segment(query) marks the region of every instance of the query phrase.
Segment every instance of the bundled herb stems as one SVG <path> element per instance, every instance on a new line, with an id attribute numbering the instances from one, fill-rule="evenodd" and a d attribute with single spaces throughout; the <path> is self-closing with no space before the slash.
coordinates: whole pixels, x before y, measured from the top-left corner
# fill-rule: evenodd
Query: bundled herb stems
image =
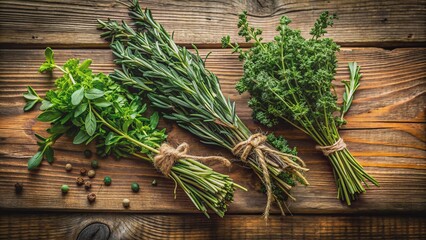
<path id="1" fill-rule="evenodd" d="M 134 30 L 125 23 L 120 24 L 113 20 L 103 21 L 99 20 L 100 28 L 106 31 L 100 36 L 112 40 L 111 47 L 116 57 L 116 63 L 121 64 L 122 70 L 116 70 L 111 77 L 125 85 L 137 90 L 142 94 L 147 93 L 152 105 L 161 111 L 165 118 L 175 121 L 183 128 L 200 138 L 203 143 L 220 146 L 229 150 L 245 164 L 251 168 L 258 177 L 262 180 L 268 199 L 264 215 L 268 216 L 271 203 L 275 200 L 283 213 L 284 211 L 283 201 L 290 197 L 290 189 L 298 182 L 308 185 L 303 173 L 307 170 L 302 160 L 295 155 L 293 150 L 289 149 L 284 139 L 271 136 L 268 137 L 260 133 L 254 134 L 247 128 L 237 115 L 235 111 L 235 103 L 224 97 L 221 90 L 218 78 L 205 67 L 205 63 L 198 53 L 194 54 L 188 51 L 185 47 L 177 46 L 173 39 L 160 24 L 153 19 L 150 10 L 142 10 L 137 0 L 127 3 L 130 16 L 139 30 Z"/>
<path id="2" fill-rule="evenodd" d="M 229 36 L 222 38 L 223 47 L 232 47 L 234 52 L 240 54 L 240 59 L 244 61 L 244 75 L 237 85 L 237 90 L 241 93 L 248 91 L 251 95 L 249 105 L 253 110 L 253 117 L 267 126 L 272 126 L 283 120 L 291 124 L 314 139 L 318 144 L 317 148 L 327 156 L 332 165 L 338 191 L 337 197 L 350 205 L 352 200 L 356 199 L 358 194 L 365 192 L 362 182 L 367 186 L 367 180 L 378 186 L 377 181 L 365 172 L 363 168 L 350 153 L 338 131 L 338 127 L 345 123 L 344 116 L 351 105 L 355 90 L 359 87 L 360 69 L 356 63 L 349 63 L 350 81 L 344 81 L 345 89 L 342 106 L 338 106 L 337 99 L 332 83 L 336 70 L 337 64 L 336 53 L 339 49 L 338 45 L 329 38 L 321 38 L 326 32 L 326 28 L 332 25 L 335 16 L 324 12 L 316 22 L 310 33 L 313 37 L 309 39 L 303 38 L 299 30 L 293 30 L 288 26 L 291 21 L 286 17 L 282 17 L 277 28 L 278 34 L 272 42 L 263 42 L 261 36 L 262 31 L 249 26 L 245 11 L 241 16 L 238 24 L 240 36 L 244 37 L 247 42 L 254 41 L 253 46 L 247 50 L 242 49 L 236 44 L 231 44 Z"/>
<path id="3" fill-rule="evenodd" d="M 196 160 L 204 161 L 209 160 L 218 161 L 227 165 L 231 164 L 227 159 L 220 157 L 200 157 L 187 154 L 188 146 L 185 142 L 175 149 L 164 142 L 166 138 L 165 129 L 158 131 L 157 126 L 159 118 L 155 112 L 148 119 L 142 116 L 146 109 L 146 104 L 142 103 L 140 98 L 131 94 L 125 89 L 107 76 L 101 73 L 93 74 L 89 67 L 92 60 L 86 60 L 80 63 L 78 59 L 70 59 L 62 67 L 55 64 L 52 50 L 48 47 L 45 52 L 46 61 L 40 68 L 40 72 L 51 71 L 56 68 L 63 72 L 63 76 L 55 81 L 56 88 L 48 91 L 44 100 L 30 87 L 28 93 L 23 95 L 27 100 L 27 104 L 24 109 L 29 110 L 38 102 L 43 102 L 40 108 L 43 112 L 36 118 L 40 121 L 51 123 L 51 127 L 46 131 L 51 135 L 46 138 L 37 134 L 39 150 L 28 162 L 28 168 L 31 170 L 39 166 L 43 158 L 50 162 L 54 160 L 52 144 L 64 134 L 73 137 L 73 144 L 87 144 L 93 141 L 97 142 L 97 151 L 99 155 L 104 156 L 112 154 L 119 158 L 131 155 L 154 164 L 157 169 L 175 182 L 175 197 L 176 195 L 176 187 L 180 186 L 197 208 L 208 217 L 208 209 L 212 210 L 220 216 L 223 217 L 227 209 L 227 204 L 233 200 L 233 193 L 236 188 L 245 189 L 232 181 L 229 176 L 218 173 Z"/>

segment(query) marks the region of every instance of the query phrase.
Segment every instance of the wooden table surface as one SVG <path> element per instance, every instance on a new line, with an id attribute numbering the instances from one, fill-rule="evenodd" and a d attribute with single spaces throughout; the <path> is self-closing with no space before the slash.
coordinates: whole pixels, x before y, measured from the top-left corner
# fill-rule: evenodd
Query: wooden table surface
<path id="1" fill-rule="evenodd" d="M 230 174 L 235 181 L 248 188 L 248 192 L 238 192 L 224 219 L 214 216 L 209 220 L 198 212 L 183 192 L 178 190 L 177 199 L 173 199 L 173 182 L 161 176 L 151 165 L 132 159 L 102 159 L 93 183 L 97 193 L 96 204 L 89 204 L 86 199 L 87 192 L 74 184 L 80 167 L 90 168 L 90 161 L 83 156 L 84 147 L 72 145 L 71 139 L 62 138 L 55 144 L 56 160 L 51 166 L 44 161 L 39 170 L 32 172 L 27 171 L 27 161 L 37 150 L 35 133 L 45 134 L 46 124 L 35 121 L 38 109 L 24 114 L 22 109 L 25 103 L 22 94 L 30 84 L 38 92 L 43 93 L 53 87 L 53 76 L 38 73 L 37 69 L 43 61 L 43 49 L 48 46 L 54 47 L 56 60 L 61 63 L 72 57 L 93 59 L 93 71 L 109 73 L 115 68 L 112 54 L 106 42 L 99 38 L 100 31 L 96 30 L 96 18 L 128 19 L 126 8 L 113 0 L 88 1 L 84 0 L 70 1 L 48 0 L 26 1 L 0 1 L 0 239 L 107 239 L 150 239 L 185 238 L 208 239 L 252 238 L 265 239 L 370 239 L 375 238 L 420 239 L 426 235 L 426 117 L 425 113 L 426 67 L 426 1 L 371 1 L 367 0 L 351 1 L 226 0 L 206 1 L 198 0 L 142 1 L 142 6 L 151 8 L 154 16 L 169 32 L 173 31 L 177 43 L 185 45 L 196 44 L 203 56 L 212 51 L 206 67 L 218 75 L 224 94 L 237 102 L 237 113 L 252 130 L 273 131 L 286 137 L 292 146 L 296 147 L 311 170 L 306 174 L 311 184 L 307 187 L 297 186 L 293 191 L 297 201 L 288 203 L 292 215 L 281 217 L 276 207 L 269 221 L 265 222 L 261 216 L 266 199 L 257 189 L 259 184 L 256 177 L 248 170 L 236 165 L 229 169 L 216 165 L 212 165 L 216 170 Z M 343 46 L 338 56 L 339 64 L 335 84 L 339 94 L 344 90 L 340 81 L 348 78 L 347 62 L 356 61 L 361 65 L 362 79 L 352 107 L 347 116 L 348 123 L 340 132 L 355 157 L 382 185 L 370 189 L 349 207 L 337 200 L 331 168 L 326 158 L 314 149 L 315 143 L 300 132 L 286 125 L 267 130 L 251 120 L 251 111 L 247 106 L 248 95 L 239 95 L 233 87 L 242 75 L 242 67 L 236 55 L 231 55 L 229 50 L 220 49 L 220 38 L 227 34 L 241 42 L 236 29 L 237 15 L 247 9 L 251 23 L 263 29 L 266 40 L 272 39 L 279 17 L 286 13 L 293 21 L 292 25 L 307 34 L 317 16 L 324 10 L 337 13 L 339 17 L 327 35 Z M 161 125 L 167 128 L 170 143 L 188 142 L 191 146 L 191 153 L 200 155 L 217 154 L 232 158 L 226 150 L 206 146 L 171 122 L 162 121 Z M 100 187 L 104 175 L 110 175 L 114 181 L 110 187 Z M 17 181 L 24 183 L 24 192 L 15 195 L 14 185 Z M 140 193 L 131 193 L 130 182 L 139 182 L 141 189 Z M 58 190 L 62 184 L 70 184 L 70 192 L 64 196 Z M 131 199 L 131 207 L 125 211 L 121 204 L 123 198 Z M 73 164 L 75 170 L 66 173 L 63 166 L 68 162 Z M 155 178 L 159 184 L 155 187 L 150 184 Z"/>

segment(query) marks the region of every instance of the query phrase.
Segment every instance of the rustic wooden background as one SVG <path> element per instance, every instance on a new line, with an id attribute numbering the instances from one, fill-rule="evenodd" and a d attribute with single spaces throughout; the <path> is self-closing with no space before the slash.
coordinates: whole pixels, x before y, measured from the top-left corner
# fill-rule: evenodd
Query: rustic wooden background
<path id="1" fill-rule="evenodd" d="M 293 21 L 292 25 L 307 34 L 317 16 L 324 10 L 337 13 L 339 18 L 327 34 L 341 44 L 336 84 L 339 93 L 343 91 L 341 80 L 348 78 L 347 62 L 356 61 L 361 65 L 363 77 L 352 108 L 347 117 L 349 122 L 341 132 L 352 153 L 381 184 L 379 188 L 373 187 L 349 208 L 336 199 L 336 192 L 330 166 L 325 158 L 314 150 L 314 142 L 300 132 L 285 125 L 264 131 L 274 131 L 285 136 L 293 146 L 297 146 L 301 156 L 311 169 L 307 176 L 311 183 L 309 187 L 296 187 L 293 192 L 298 201 L 288 203 L 293 216 L 280 217 L 276 208 L 268 224 L 261 217 L 266 197 L 257 191 L 257 178 L 239 165 L 228 169 L 213 165 L 216 170 L 228 173 L 239 183 L 249 188 L 249 192 L 237 192 L 233 203 L 224 219 L 213 216 L 209 220 L 197 212 L 181 190 L 173 200 L 173 183 L 160 175 L 148 164 L 131 159 L 114 160 L 110 159 L 101 160 L 94 183 L 97 200 L 92 206 L 86 202 L 86 191 L 73 184 L 79 167 L 89 167 L 90 161 L 83 157 L 84 147 L 72 145 L 70 139 L 63 138 L 55 145 L 56 159 L 52 166 L 44 162 L 38 171 L 30 172 L 26 169 L 27 160 L 37 149 L 34 133 L 44 134 L 47 125 L 36 121 L 37 110 L 24 114 L 22 108 L 25 103 L 22 95 L 28 84 L 41 94 L 53 86 L 53 78 L 47 74 L 40 74 L 36 71 L 43 60 L 43 49 L 48 46 L 54 47 L 57 61 L 61 63 L 70 57 L 92 58 L 94 71 L 108 73 L 114 69 L 113 58 L 106 42 L 99 38 L 100 32 L 96 30 L 96 18 L 128 19 L 126 8 L 113 0 L 91 1 L 87 0 L 67 1 L 52 0 L 22 1 L 0 1 L 0 239 L 74 239 L 87 237 L 86 232 L 100 238 L 110 235 L 110 239 L 157 239 L 174 238 L 227 239 L 231 238 L 288 239 L 370 239 L 374 238 L 421 239 L 426 233 L 426 124 L 425 108 L 426 72 L 426 1 L 407 0 L 403 1 L 349 1 L 227 0 L 205 1 L 200 0 L 142 1 L 142 5 L 151 8 L 155 18 L 170 31 L 175 31 L 175 40 L 180 44 L 196 43 L 203 55 L 212 52 L 206 66 L 219 76 L 224 94 L 237 102 L 239 115 L 253 131 L 261 127 L 251 121 L 246 95 L 239 96 L 233 87 L 242 74 L 241 63 L 229 50 L 220 49 L 220 38 L 227 33 L 237 40 L 237 14 L 246 9 L 253 24 L 262 28 L 266 39 L 271 39 L 280 16 L 286 13 Z M 202 155 L 215 154 L 231 157 L 225 150 L 203 146 L 193 137 L 169 122 L 163 122 L 162 126 L 167 127 L 170 141 L 176 144 L 185 141 L 191 144 L 191 153 Z M 99 188 L 104 175 L 110 175 L 114 181 L 110 187 Z M 136 194 L 131 192 L 129 186 L 134 180 L 141 185 L 141 191 Z M 13 191 L 15 182 L 24 182 L 24 191 L 18 195 Z M 70 191 L 65 197 L 58 191 L 62 184 L 70 185 Z M 123 197 L 131 200 L 131 208 L 125 211 L 121 204 Z M 65 172 L 64 166 L 68 161 L 75 167 L 71 173 Z M 159 182 L 157 188 L 150 185 L 154 178 Z"/>

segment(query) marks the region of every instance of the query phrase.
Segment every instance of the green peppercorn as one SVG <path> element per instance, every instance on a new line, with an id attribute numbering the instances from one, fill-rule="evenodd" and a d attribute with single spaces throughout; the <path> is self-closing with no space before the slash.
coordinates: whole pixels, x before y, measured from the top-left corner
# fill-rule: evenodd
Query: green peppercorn
<path id="1" fill-rule="evenodd" d="M 92 153 L 91 150 L 87 149 L 85 151 L 84 149 L 84 153 L 83 151 L 85 157 L 87 158 L 91 158 L 92 157 Z"/>
<path id="2" fill-rule="evenodd" d="M 157 182 L 156 179 L 154 179 L 151 184 L 153 185 L 151 186 L 157 186 Z"/>
<path id="3" fill-rule="evenodd" d="M 139 190 L 140 188 L 138 183 L 135 182 L 131 184 L 131 188 L 133 192 L 139 192 Z"/>
<path id="4" fill-rule="evenodd" d="M 93 169 L 97 169 L 99 166 L 98 161 L 97 160 L 93 160 L 92 162 L 91 160 L 91 166 Z"/>
<path id="5" fill-rule="evenodd" d="M 104 182 L 106 186 L 107 184 L 107 186 L 111 185 L 112 180 L 111 177 L 107 176 L 104 178 Z"/>
<path id="6" fill-rule="evenodd" d="M 62 185 L 61 188 L 62 193 L 66 194 L 69 190 L 69 186 L 67 185 Z"/>

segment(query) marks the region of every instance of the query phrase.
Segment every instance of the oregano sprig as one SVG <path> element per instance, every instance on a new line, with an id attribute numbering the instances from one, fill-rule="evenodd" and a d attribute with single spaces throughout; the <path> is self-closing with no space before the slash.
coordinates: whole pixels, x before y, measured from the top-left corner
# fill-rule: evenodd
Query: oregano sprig
<path id="1" fill-rule="evenodd" d="M 282 121 L 286 121 L 309 136 L 317 142 L 318 147 L 330 160 L 338 189 L 337 197 L 349 204 L 361 193 L 365 192 L 364 184 L 368 187 L 367 180 L 378 186 L 377 181 L 367 173 L 351 154 L 339 134 L 338 129 L 345 121 L 343 117 L 351 105 L 355 91 L 359 87 L 360 69 L 355 62 L 349 64 L 351 79 L 343 82 L 346 90 L 343 96 L 343 105 L 339 106 L 332 82 L 336 73 L 337 63 L 336 53 L 340 48 L 332 39 L 321 37 L 327 32 L 326 28 L 333 25 L 336 16 L 325 12 L 321 14 L 310 32 L 313 38 L 307 39 L 301 36 L 301 32 L 290 28 L 291 20 L 285 16 L 281 17 L 274 40 L 269 42 L 263 42 L 260 36 L 261 30 L 255 29 L 249 25 L 246 12 L 239 15 L 239 36 L 245 37 L 246 41 L 253 41 L 253 46 L 246 50 L 236 44 L 232 44 L 229 36 L 222 37 L 222 47 L 231 47 L 243 61 L 244 75 L 235 87 L 241 93 L 248 91 L 251 96 L 248 104 L 253 110 L 253 118 L 265 125 L 271 127 Z"/>

